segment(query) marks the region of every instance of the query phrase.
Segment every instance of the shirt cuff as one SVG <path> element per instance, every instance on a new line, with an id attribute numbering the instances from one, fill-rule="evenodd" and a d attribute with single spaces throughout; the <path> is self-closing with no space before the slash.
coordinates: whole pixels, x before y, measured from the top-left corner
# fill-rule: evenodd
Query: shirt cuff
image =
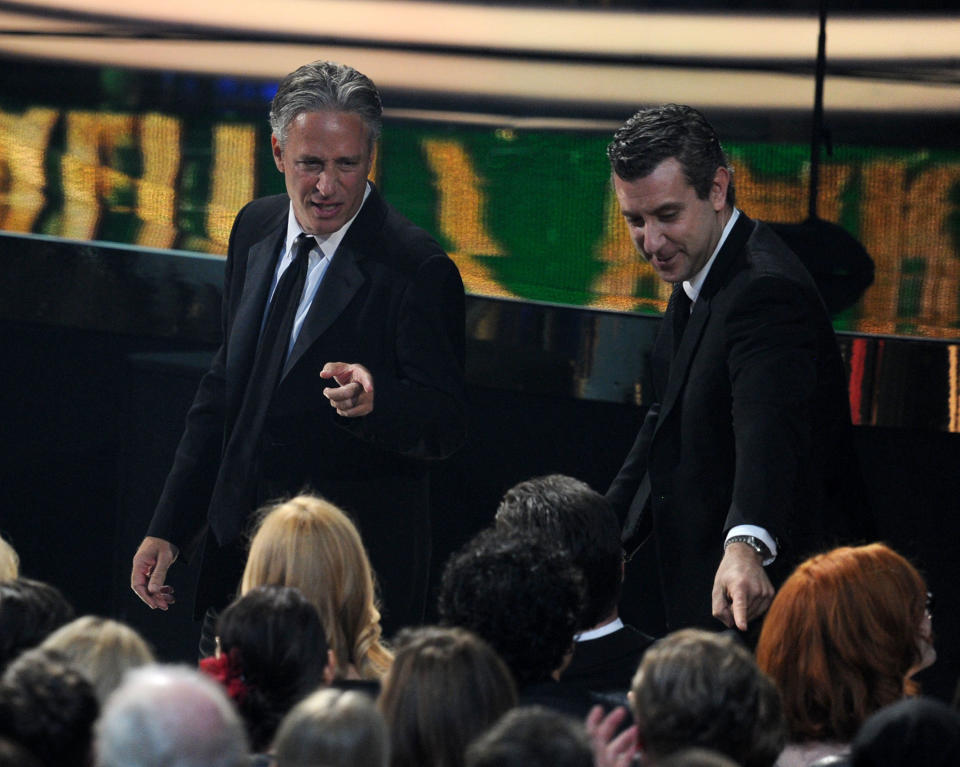
<path id="1" fill-rule="evenodd" d="M 767 566 L 775 561 L 778 551 L 776 542 L 766 529 L 755 525 L 741 524 L 733 527 L 728 531 L 725 540 L 729 540 L 731 537 L 739 535 L 748 535 L 753 536 L 761 540 L 767 547 L 771 553 L 770 557 L 762 562 L 763 566 Z"/>

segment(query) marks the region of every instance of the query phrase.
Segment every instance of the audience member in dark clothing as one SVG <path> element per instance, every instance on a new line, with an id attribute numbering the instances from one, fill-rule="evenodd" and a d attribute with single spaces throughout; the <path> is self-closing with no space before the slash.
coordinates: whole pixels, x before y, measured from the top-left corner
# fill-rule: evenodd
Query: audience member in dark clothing
<path id="1" fill-rule="evenodd" d="M 672 754 L 656 763 L 656 767 L 739 767 L 736 763 L 728 757 L 712 750 L 697 748 L 687 748 Z"/>
<path id="2" fill-rule="evenodd" d="M 9 665 L 0 681 L 0 735 L 16 741 L 39 758 L 46 767 L 82 766 L 88 764 L 91 756 L 92 727 L 99 713 L 99 707 L 92 684 L 60 654 L 55 651 L 36 648 L 25 652 Z"/>
<path id="3" fill-rule="evenodd" d="M 323 688 L 297 704 L 285 718 L 278 729 L 273 751 L 276 767 L 382 767 L 388 767 L 390 747 L 388 728 L 383 717 L 369 697 L 359 692 Z"/>
<path id="4" fill-rule="evenodd" d="M 566 551 L 554 543 L 537 536 L 511 531 L 487 530 L 479 534 L 449 559 L 443 575 L 438 604 L 442 624 L 467 628 L 486 640 L 506 663 L 516 681 L 520 705 L 536 703 L 548 706 L 583 719 L 595 701 L 586 691 L 557 680 L 569 656 L 582 612 L 583 578 Z"/>
<path id="5" fill-rule="evenodd" d="M 587 628 L 577 635 L 573 657 L 561 676 L 564 681 L 594 691 L 627 691 L 643 653 L 653 640 L 645 634 L 623 623 L 617 614 L 624 574 L 624 554 L 620 539 L 620 525 L 608 501 L 581 481 L 564 475 L 550 475 L 522 482 L 507 491 L 496 514 L 496 529 L 507 531 L 516 530 L 535 532 L 556 541 L 569 552 L 574 563 L 583 572 L 586 594 L 581 625 Z"/>
<path id="6" fill-rule="evenodd" d="M 216 657 L 201 660 L 201 669 L 219 680 L 226 688 L 245 722 L 253 750 L 259 752 L 267 749 L 281 720 L 294 705 L 333 677 L 333 663 L 318 612 L 298 590 L 289 587 L 263 586 L 252 590 L 225 609 L 218 619 L 219 652 Z"/>
<path id="7" fill-rule="evenodd" d="M 385 679 L 379 705 L 391 730 L 391 767 L 463 767 L 466 746 L 516 704 L 517 698 L 514 682 L 506 665 L 487 643 L 472 633 L 461 628 L 426 627 L 403 631 L 397 636 L 395 660 Z"/>
<path id="8" fill-rule="evenodd" d="M 24 578 L 0 583 L 0 672 L 23 651 L 37 646 L 52 632 L 74 618 L 73 608 L 58 589 L 46 583 Z"/>
<path id="9" fill-rule="evenodd" d="M 466 756 L 466 767 L 594 767 L 594 756 L 590 740 L 582 724 L 557 712 L 537 706 L 516 708 L 506 714 L 497 724 L 468 748 Z"/>
<path id="10" fill-rule="evenodd" d="M 630 697 L 638 730 L 637 743 L 639 752 L 654 763 L 684 748 L 694 746 L 715 750 L 729 756 L 742 767 L 772 767 L 784 746 L 786 731 L 778 692 L 771 680 L 760 670 L 749 652 L 733 637 L 695 629 L 685 629 L 671 634 L 655 643 L 645 654 L 633 682 Z"/>
<path id="11" fill-rule="evenodd" d="M 850 760 L 853 767 L 953 767 L 960 764 L 960 714 L 939 701 L 918 697 L 898 701 L 875 713 L 866 720 L 853 740 Z"/>

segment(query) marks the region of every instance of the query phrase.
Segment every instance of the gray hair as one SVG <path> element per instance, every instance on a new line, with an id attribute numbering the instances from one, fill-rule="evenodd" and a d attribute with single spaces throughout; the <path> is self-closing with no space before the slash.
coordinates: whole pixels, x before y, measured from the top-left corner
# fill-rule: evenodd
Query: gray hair
<path id="1" fill-rule="evenodd" d="M 248 743 L 243 724 L 221 686 L 201 673 L 183 666 L 148 665 L 129 672 L 120 688 L 109 698 L 95 729 L 97 767 L 243 767 L 248 763 Z"/>
<path id="2" fill-rule="evenodd" d="M 294 707 L 281 723 L 273 746 L 277 767 L 309 767 L 320 764 L 330 767 L 387 767 L 389 760 L 389 736 L 384 718 L 369 698 L 360 692 L 323 689 L 314 693 Z"/>
<path id="3" fill-rule="evenodd" d="M 282 80 L 272 102 L 269 119 L 272 130 L 281 148 L 285 147 L 289 125 L 299 114 L 307 112 L 334 111 L 354 113 L 361 117 L 368 129 L 368 138 L 371 150 L 381 131 L 382 106 L 379 92 L 371 79 L 349 66 L 325 61 L 317 61 L 300 67 Z"/>

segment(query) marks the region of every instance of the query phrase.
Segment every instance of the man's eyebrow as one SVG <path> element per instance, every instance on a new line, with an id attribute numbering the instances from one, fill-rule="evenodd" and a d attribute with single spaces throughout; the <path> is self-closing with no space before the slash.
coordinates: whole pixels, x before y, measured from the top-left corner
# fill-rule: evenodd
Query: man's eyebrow
<path id="1" fill-rule="evenodd" d="M 683 203 L 679 201 L 670 201 L 659 206 L 653 211 L 653 215 L 662 215 L 668 213 L 672 213 L 681 210 L 685 207 Z"/>

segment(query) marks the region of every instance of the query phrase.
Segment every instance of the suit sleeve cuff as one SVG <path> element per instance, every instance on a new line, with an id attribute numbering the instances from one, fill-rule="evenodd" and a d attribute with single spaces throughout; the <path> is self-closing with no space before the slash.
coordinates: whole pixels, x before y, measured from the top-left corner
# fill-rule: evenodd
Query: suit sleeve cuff
<path id="1" fill-rule="evenodd" d="M 725 541 L 734 536 L 741 535 L 748 535 L 753 536 L 761 540 L 767 547 L 771 553 L 771 556 L 763 562 L 763 566 L 768 566 L 775 560 L 778 552 L 776 541 L 769 533 L 766 529 L 755 525 L 743 524 L 732 527 L 726 534 Z"/>

